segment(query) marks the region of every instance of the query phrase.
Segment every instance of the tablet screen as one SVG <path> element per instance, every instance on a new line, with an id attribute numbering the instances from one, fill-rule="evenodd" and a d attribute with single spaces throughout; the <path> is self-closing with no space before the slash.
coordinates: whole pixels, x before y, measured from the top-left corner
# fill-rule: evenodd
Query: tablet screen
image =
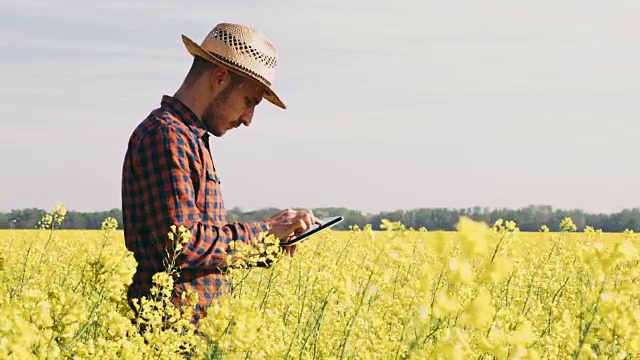
<path id="1" fill-rule="evenodd" d="M 344 220 L 343 216 L 336 216 L 334 217 L 320 218 L 322 225 L 315 224 L 308 229 L 304 232 L 295 238 L 285 242 L 281 242 L 280 246 L 289 246 L 301 241 L 310 236 L 318 232 L 331 227 L 343 221 Z"/>

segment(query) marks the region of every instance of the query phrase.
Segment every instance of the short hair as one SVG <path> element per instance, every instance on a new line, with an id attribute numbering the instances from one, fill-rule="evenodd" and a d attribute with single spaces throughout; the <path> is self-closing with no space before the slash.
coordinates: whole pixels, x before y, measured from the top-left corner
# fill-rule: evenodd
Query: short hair
<path id="1" fill-rule="evenodd" d="M 194 56 L 194 58 L 191 67 L 188 72 L 187 77 L 187 82 L 193 82 L 199 78 L 207 71 L 212 70 L 219 66 L 221 66 L 198 56 Z M 245 78 L 231 70 L 228 70 L 231 80 L 231 85 L 238 85 L 244 82 Z"/>

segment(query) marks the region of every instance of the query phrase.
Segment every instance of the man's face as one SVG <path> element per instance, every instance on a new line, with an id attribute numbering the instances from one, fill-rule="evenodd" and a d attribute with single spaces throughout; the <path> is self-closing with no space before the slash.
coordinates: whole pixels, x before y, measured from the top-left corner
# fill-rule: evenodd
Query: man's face
<path id="1" fill-rule="evenodd" d="M 203 120 L 208 129 L 214 136 L 219 137 L 223 136 L 228 131 L 234 129 L 242 125 L 249 126 L 252 120 L 255 107 L 260 103 L 263 93 L 262 87 L 248 80 L 243 79 L 239 82 L 228 86 L 215 98 L 208 105 L 203 115 Z"/>

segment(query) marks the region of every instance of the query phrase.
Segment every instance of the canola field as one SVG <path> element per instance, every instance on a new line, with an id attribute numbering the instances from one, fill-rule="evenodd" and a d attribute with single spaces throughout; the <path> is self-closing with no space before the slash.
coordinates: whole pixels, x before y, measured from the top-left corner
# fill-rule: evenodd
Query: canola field
<path id="1" fill-rule="evenodd" d="M 401 224 L 385 222 L 385 231 L 371 231 L 370 227 L 341 232 L 326 231 L 312 237 L 291 257 L 278 253 L 271 239 L 264 240 L 263 250 L 274 263 L 269 268 L 249 266 L 256 259 L 242 249 L 230 274 L 234 289 L 213 307 L 195 335 L 189 324 L 189 307 L 177 308 L 168 303 L 174 268 L 158 275 L 156 297 L 143 305 L 142 315 L 133 326 L 125 294 L 136 265 L 132 255 L 125 248 L 122 233 L 113 219 L 106 219 L 101 231 L 56 230 L 65 213 L 60 205 L 43 218 L 41 230 L 0 230 L 0 359 L 454 359 L 638 359 L 640 355 L 640 237 L 632 232 L 605 234 L 590 227 L 578 232 L 569 218 L 561 222 L 562 232 L 521 233 L 513 222 L 501 221 L 488 225 L 461 218 L 455 232 L 405 229 Z M 172 234 L 177 251 L 190 234 L 177 226 Z"/>

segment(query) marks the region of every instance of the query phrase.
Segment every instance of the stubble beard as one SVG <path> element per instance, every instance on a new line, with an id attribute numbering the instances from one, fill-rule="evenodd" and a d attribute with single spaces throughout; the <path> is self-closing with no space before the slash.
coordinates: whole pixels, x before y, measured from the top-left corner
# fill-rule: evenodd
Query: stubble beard
<path id="1" fill-rule="evenodd" d="M 220 119 L 220 114 L 222 113 L 223 103 L 224 99 L 215 98 L 208 104 L 204 112 L 203 121 L 207 127 L 209 132 L 218 137 L 222 136 L 226 131 L 226 129 L 221 128 Z"/>
<path id="2" fill-rule="evenodd" d="M 226 133 L 227 129 L 221 126 L 226 125 L 221 123 L 222 121 L 220 114 L 223 114 L 224 103 L 229 99 L 230 94 L 233 89 L 227 88 L 220 93 L 216 98 L 212 99 L 205 109 L 203 117 L 203 121 L 207 127 L 209 132 L 215 136 L 220 137 Z"/>

